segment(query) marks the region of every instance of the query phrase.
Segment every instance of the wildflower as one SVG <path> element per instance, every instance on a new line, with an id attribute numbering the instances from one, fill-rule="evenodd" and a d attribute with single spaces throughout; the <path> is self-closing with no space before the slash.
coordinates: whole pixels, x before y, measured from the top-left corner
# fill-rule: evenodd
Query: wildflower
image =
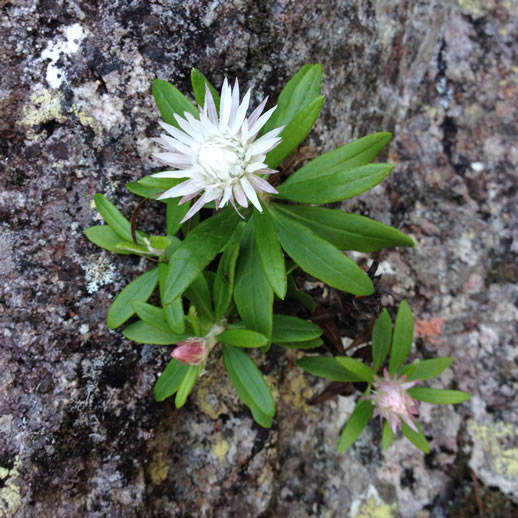
<path id="1" fill-rule="evenodd" d="M 186 178 L 186 180 L 163 193 L 158 199 L 181 197 L 180 204 L 202 194 L 186 214 L 182 221 L 189 219 L 207 203 L 215 199 L 217 208 L 224 207 L 229 201 L 239 214 L 235 202 L 246 208 L 249 202 L 262 213 L 262 208 L 256 192 L 262 191 L 277 194 L 276 189 L 260 176 L 276 172 L 264 163 L 267 153 L 279 144 L 281 140 L 278 136 L 283 128 L 279 127 L 255 140 L 259 132 L 274 112 L 275 107 L 262 114 L 267 98 L 247 118 L 246 114 L 249 106 L 251 91 L 247 92 L 240 104 L 238 81 L 231 89 L 226 78 L 222 86 L 219 117 L 211 91 L 206 85 L 205 103 L 198 120 L 191 114 L 185 111 L 184 118 L 175 113 L 175 117 L 181 130 L 161 121 L 160 126 L 170 135 L 162 134 L 157 141 L 166 150 L 153 156 L 176 169 L 155 174 L 156 177 L 175 178 Z"/>
<path id="2" fill-rule="evenodd" d="M 207 358 L 208 350 L 204 338 L 188 338 L 188 339 L 178 342 L 176 347 L 170 355 L 183 363 L 196 365 L 199 364 Z"/>
<path id="3" fill-rule="evenodd" d="M 401 426 L 401 418 L 413 431 L 419 432 L 414 422 L 414 416 L 418 414 L 417 407 L 417 403 L 406 391 L 417 383 L 417 380 L 406 383 L 406 374 L 399 379 L 396 373 L 392 378 L 385 368 L 383 378 L 375 376 L 375 381 L 373 387 L 373 394 L 361 398 L 373 402 L 375 406 L 374 416 L 379 415 L 381 423 L 383 418 L 387 419 L 389 425 L 394 434 Z"/>

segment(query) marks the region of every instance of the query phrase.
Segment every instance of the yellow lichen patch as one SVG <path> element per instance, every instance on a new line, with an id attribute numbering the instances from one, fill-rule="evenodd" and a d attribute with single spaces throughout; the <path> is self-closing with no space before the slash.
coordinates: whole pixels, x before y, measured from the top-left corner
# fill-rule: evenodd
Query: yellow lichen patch
<path id="1" fill-rule="evenodd" d="M 307 379 L 302 370 L 298 369 L 293 369 L 289 371 L 280 388 L 280 394 L 283 400 L 291 407 L 303 410 L 310 417 L 316 415 L 312 407 L 306 403 L 313 397 L 313 391 Z"/>
<path id="2" fill-rule="evenodd" d="M 167 478 L 168 472 L 168 467 L 164 460 L 161 452 L 158 452 L 153 455 L 152 460 L 149 467 L 149 472 L 152 480 L 154 484 L 159 484 L 163 482 Z"/>
<path id="3" fill-rule="evenodd" d="M 516 444 L 518 437 L 518 428 L 503 422 L 498 422 L 487 425 L 479 425 L 474 421 L 470 421 L 469 430 L 474 439 L 478 442 L 485 453 L 487 453 L 488 461 L 492 460 L 494 472 L 504 477 L 509 480 L 518 477 L 518 448 L 514 447 L 505 448 L 505 444 Z"/>
<path id="4" fill-rule="evenodd" d="M 63 123 L 71 112 L 77 116 L 81 124 L 92 128 L 97 135 L 98 127 L 93 117 L 75 105 L 73 105 L 69 111 L 64 113 L 62 111 L 62 96 L 59 92 L 47 90 L 43 90 L 31 95 L 31 105 L 24 106 L 23 111 L 23 117 L 20 123 L 29 128 L 28 136 L 32 137 L 30 128 L 54 120 Z"/>
<path id="5" fill-rule="evenodd" d="M 88 126 L 92 128 L 97 135 L 98 131 L 98 127 L 93 117 L 85 112 L 81 110 L 74 104 L 71 108 L 71 112 L 76 115 L 80 122 L 84 127 Z"/>
<path id="6" fill-rule="evenodd" d="M 20 464 L 20 460 L 18 456 L 15 459 L 14 466 L 10 469 L 0 467 L 0 479 L 4 485 L 0 491 L 0 515 L 8 517 L 14 516 L 20 506 L 21 502 L 20 486 L 16 482 L 18 475 L 18 468 Z"/>
<path id="7" fill-rule="evenodd" d="M 461 9 L 466 13 L 476 18 L 483 16 L 485 12 L 484 3 L 480 0 L 458 0 L 458 3 Z"/>
<path id="8" fill-rule="evenodd" d="M 233 388 L 228 380 L 228 378 L 218 371 L 214 373 L 210 371 L 199 378 L 195 395 L 196 402 L 201 411 L 213 419 L 217 419 L 221 414 L 228 413 L 229 409 L 224 402 L 227 398 L 225 393 L 229 391 L 233 391 Z"/>
<path id="9" fill-rule="evenodd" d="M 31 104 L 23 107 L 23 118 L 20 123 L 28 127 L 35 126 L 52 120 L 56 120 L 59 122 L 64 122 L 66 118 L 61 111 L 61 105 L 62 97 L 60 93 L 47 90 L 44 90 L 34 94 L 31 98 Z"/>
<path id="10" fill-rule="evenodd" d="M 372 484 L 362 498 L 353 502 L 350 512 L 350 518 L 394 518 L 399 515 L 397 505 L 396 503 L 388 504 L 382 500 L 376 488 Z"/>
<path id="11" fill-rule="evenodd" d="M 229 449 L 229 442 L 224 439 L 219 439 L 221 440 L 217 440 L 213 446 L 212 450 L 215 456 L 221 464 L 225 459 L 226 455 Z"/>
<path id="12" fill-rule="evenodd" d="M 377 503 L 375 499 L 372 497 L 364 501 L 360 508 L 358 513 L 354 518 L 395 518 L 397 509 L 396 503 L 390 505 L 383 502 Z"/>

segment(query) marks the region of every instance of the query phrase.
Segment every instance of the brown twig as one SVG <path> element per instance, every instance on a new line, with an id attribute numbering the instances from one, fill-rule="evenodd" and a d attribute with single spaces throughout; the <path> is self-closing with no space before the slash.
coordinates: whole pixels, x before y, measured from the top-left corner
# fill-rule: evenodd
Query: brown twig
<path id="1" fill-rule="evenodd" d="M 473 481 L 474 485 L 476 499 L 477 505 L 479 509 L 480 518 L 485 518 L 485 515 L 484 508 L 481 496 L 477 477 L 471 469 L 467 469 Z"/>

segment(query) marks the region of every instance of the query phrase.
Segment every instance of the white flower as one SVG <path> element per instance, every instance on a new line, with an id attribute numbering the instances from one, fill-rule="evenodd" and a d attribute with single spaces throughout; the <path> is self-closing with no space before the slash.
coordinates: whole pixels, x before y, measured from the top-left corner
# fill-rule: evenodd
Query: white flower
<path id="1" fill-rule="evenodd" d="M 156 158 L 175 169 L 155 174 L 154 177 L 177 178 L 188 179 L 165 192 L 158 199 L 182 197 L 179 203 L 183 203 L 201 194 L 185 216 L 182 222 L 190 218 L 208 202 L 216 200 L 216 207 L 220 208 L 230 202 L 238 212 L 235 202 L 246 208 L 249 200 L 261 213 L 262 209 L 256 190 L 276 194 L 277 192 L 261 175 L 276 173 L 264 163 L 267 153 L 279 144 L 281 140 L 278 136 L 283 128 L 276 128 L 256 140 L 256 136 L 274 112 L 275 107 L 262 114 L 267 98 L 246 118 L 251 92 L 247 92 L 240 104 L 238 81 L 232 89 L 225 78 L 222 89 L 219 113 L 218 117 L 214 100 L 209 89 L 206 85 L 205 104 L 197 120 L 192 114 L 185 112 L 184 119 L 175 113 L 176 120 L 183 131 L 163 122 L 159 123 L 169 135 L 162 134 L 157 141 L 165 148 L 165 152 L 153 154 Z"/>
<path id="2" fill-rule="evenodd" d="M 385 368 L 383 379 L 375 375 L 374 392 L 372 395 L 362 397 L 361 399 L 370 400 L 376 406 L 373 416 L 379 415 L 381 422 L 383 418 L 387 419 L 389 425 L 394 434 L 401 426 L 401 418 L 413 431 L 419 432 L 414 422 L 414 416 L 418 414 L 417 407 L 417 402 L 406 391 L 415 385 L 417 381 L 406 382 L 406 374 L 399 379 L 396 374 L 392 378 Z"/>

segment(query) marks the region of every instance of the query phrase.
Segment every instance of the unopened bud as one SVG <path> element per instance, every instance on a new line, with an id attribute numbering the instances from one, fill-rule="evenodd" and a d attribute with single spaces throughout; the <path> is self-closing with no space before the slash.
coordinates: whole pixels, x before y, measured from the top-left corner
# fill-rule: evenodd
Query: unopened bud
<path id="1" fill-rule="evenodd" d="M 194 338 L 181 341 L 177 343 L 177 347 L 172 351 L 171 356 L 184 363 L 196 365 L 205 360 L 208 352 L 207 347 L 204 340 L 199 338 Z"/>

